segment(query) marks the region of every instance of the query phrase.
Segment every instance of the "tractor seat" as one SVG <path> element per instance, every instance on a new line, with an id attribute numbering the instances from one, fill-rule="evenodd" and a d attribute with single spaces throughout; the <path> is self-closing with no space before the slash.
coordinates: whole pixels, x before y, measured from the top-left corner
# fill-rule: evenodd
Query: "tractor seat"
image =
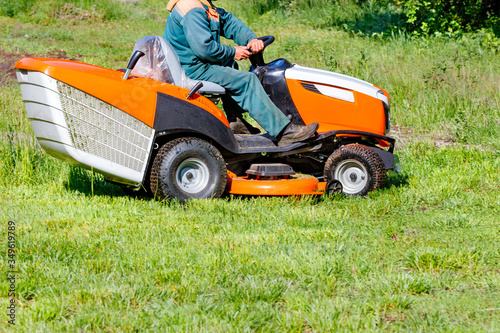
<path id="1" fill-rule="evenodd" d="M 138 49 L 146 54 L 138 62 L 132 71 L 132 75 L 137 75 L 176 85 L 191 90 L 199 81 L 188 78 L 180 63 L 178 56 L 169 42 L 161 36 L 146 36 L 136 42 L 132 54 Z M 204 81 L 200 81 L 204 83 L 202 88 L 197 93 L 209 95 L 218 95 L 225 94 L 225 88 L 212 82 Z"/>

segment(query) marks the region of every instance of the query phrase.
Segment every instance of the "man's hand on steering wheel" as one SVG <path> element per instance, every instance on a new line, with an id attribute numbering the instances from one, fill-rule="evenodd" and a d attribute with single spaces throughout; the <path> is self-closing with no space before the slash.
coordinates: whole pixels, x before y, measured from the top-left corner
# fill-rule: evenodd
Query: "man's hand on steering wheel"
<path id="1" fill-rule="evenodd" d="M 236 51 L 234 57 L 235 60 L 243 60 L 249 58 L 252 53 L 244 46 L 237 46 L 235 47 Z"/>
<path id="2" fill-rule="evenodd" d="M 248 59 L 252 54 L 256 54 L 263 51 L 266 46 L 271 44 L 275 40 L 273 36 L 266 36 L 255 39 L 253 39 L 245 46 L 236 46 L 235 48 L 236 52 L 233 58 L 238 61 L 241 60 Z"/>
<path id="3" fill-rule="evenodd" d="M 251 50 L 252 54 L 255 54 L 261 52 L 264 48 L 264 43 L 262 40 L 258 39 L 253 39 L 246 46 L 248 50 Z"/>

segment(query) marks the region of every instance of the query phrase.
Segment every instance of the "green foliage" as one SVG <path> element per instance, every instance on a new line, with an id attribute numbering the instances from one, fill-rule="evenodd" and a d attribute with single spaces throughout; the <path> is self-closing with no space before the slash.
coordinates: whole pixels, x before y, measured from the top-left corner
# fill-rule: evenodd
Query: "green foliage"
<path id="1" fill-rule="evenodd" d="M 368 0 L 287 0 L 251 0 L 244 3 L 242 11 L 249 11 L 248 16 L 272 14 L 284 17 L 280 21 L 286 19 L 288 24 L 304 23 L 315 27 L 342 27 L 352 31 L 370 35 L 374 33 L 390 33 L 391 31 L 404 30 L 412 32 L 427 34 L 436 32 L 441 33 L 448 33 L 473 31 L 483 28 L 493 28 L 498 35 L 500 31 L 500 3 L 495 0 L 476 0 L 472 1 L 454 0 L 386 0 L 382 1 Z"/>
<path id="2" fill-rule="evenodd" d="M 410 30 L 425 34 L 437 32 L 444 33 L 449 33 L 459 31 L 471 31 L 487 27 L 496 27 L 500 22 L 500 3 L 496 0 L 475 0 L 471 1 L 455 0 L 437 0 L 433 1 L 425 0 L 395 0 L 404 7 Z"/>
<path id="3" fill-rule="evenodd" d="M 379 33 L 389 31 L 399 24 L 401 18 L 401 14 L 396 7 L 387 1 L 345 0 L 275 0 L 271 1 L 257 0 L 250 0 L 239 8 L 239 12 L 246 12 L 249 19 L 258 15 L 271 15 L 282 24 L 294 25 L 299 24 L 306 24 L 311 26 L 320 28 L 333 27 L 341 27 L 345 29 L 370 35 L 373 33 Z"/>
<path id="4" fill-rule="evenodd" d="M 0 0 L 0 15 L 11 17 L 15 16 L 19 13 L 25 12 L 32 8 L 32 7 L 35 3 L 38 0 L 18 0 L 14 1 L 10 0 Z"/>

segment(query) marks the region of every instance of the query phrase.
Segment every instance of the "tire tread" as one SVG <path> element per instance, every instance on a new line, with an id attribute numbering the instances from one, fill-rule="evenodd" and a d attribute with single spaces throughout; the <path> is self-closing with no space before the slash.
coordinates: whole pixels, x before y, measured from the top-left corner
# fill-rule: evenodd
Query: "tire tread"
<path id="1" fill-rule="evenodd" d="M 368 171 L 370 179 L 367 186 L 360 192 L 352 195 L 365 195 L 374 190 L 379 189 L 385 186 L 387 170 L 383 161 L 379 155 L 374 150 L 367 146 L 359 144 L 349 144 L 351 145 L 342 146 L 331 154 L 325 164 L 324 169 L 324 177 L 327 182 L 333 180 L 333 176 L 337 165 L 340 161 L 347 159 L 354 159 L 364 164 Z"/>
<path id="2" fill-rule="evenodd" d="M 175 197 L 172 192 L 168 190 L 168 186 L 161 186 L 161 167 L 164 160 L 176 146 L 188 144 L 186 145 L 200 144 L 209 150 L 207 151 L 216 159 L 218 163 L 222 163 L 224 166 L 221 170 L 220 174 L 221 184 L 217 187 L 215 192 L 210 196 L 213 198 L 217 198 L 221 196 L 225 190 L 227 179 L 227 173 L 223 156 L 221 154 L 215 147 L 205 140 L 193 137 L 184 137 L 175 139 L 164 144 L 159 150 L 153 162 L 150 177 L 150 187 L 154 198 L 158 200 L 171 199 Z M 177 198 L 182 202 L 188 199 Z"/>

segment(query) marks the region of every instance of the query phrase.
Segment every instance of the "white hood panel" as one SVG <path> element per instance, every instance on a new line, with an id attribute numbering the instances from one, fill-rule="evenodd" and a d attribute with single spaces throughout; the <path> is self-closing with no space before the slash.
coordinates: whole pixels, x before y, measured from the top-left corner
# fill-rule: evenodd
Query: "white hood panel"
<path id="1" fill-rule="evenodd" d="M 319 84 L 332 86 L 358 92 L 381 100 L 387 105 L 389 105 L 389 100 L 380 89 L 376 87 L 372 84 L 367 82 L 347 75 L 296 65 L 286 70 L 285 75 L 286 79 L 291 79 L 303 81 L 314 84 Z M 321 90 L 321 86 L 317 86 L 318 90 Z"/>

